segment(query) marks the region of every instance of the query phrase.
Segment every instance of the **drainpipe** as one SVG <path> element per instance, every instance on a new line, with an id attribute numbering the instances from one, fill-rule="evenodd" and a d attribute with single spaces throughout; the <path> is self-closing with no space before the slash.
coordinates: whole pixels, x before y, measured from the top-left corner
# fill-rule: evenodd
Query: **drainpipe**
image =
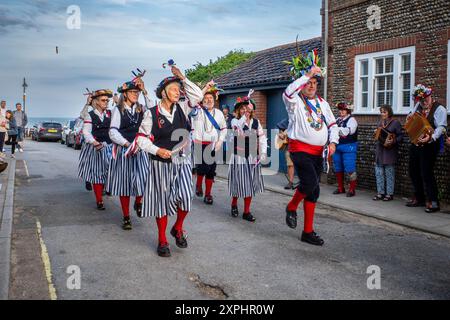
<path id="1" fill-rule="evenodd" d="M 328 42 L 329 22 L 329 0 L 324 0 L 324 7 L 325 5 L 324 12 L 325 21 L 324 42 L 324 65 L 327 69 L 328 70 Z M 328 90 L 328 71 L 327 73 L 324 78 L 324 99 L 327 100 Z"/>

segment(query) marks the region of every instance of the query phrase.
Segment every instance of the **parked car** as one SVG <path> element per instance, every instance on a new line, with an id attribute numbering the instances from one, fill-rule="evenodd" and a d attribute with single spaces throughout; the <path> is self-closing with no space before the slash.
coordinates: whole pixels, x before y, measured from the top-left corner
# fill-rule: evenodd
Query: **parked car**
<path id="1" fill-rule="evenodd" d="M 60 123 L 52 122 L 43 122 L 33 127 L 35 127 L 32 134 L 32 139 L 36 141 L 41 141 L 46 140 L 57 141 L 61 140 L 62 136 L 62 126 Z"/>
<path id="2" fill-rule="evenodd" d="M 67 137 L 67 144 L 70 146 L 74 146 L 72 147 L 76 150 L 80 150 L 82 146 L 83 140 L 82 129 L 84 121 L 80 118 L 79 118 L 75 120 L 74 129 L 70 131 Z"/>
<path id="3" fill-rule="evenodd" d="M 65 144 L 69 147 L 71 147 L 72 146 L 68 144 L 68 139 L 67 139 L 70 132 L 74 130 L 74 128 L 76 120 L 69 120 L 63 128 L 62 135 L 61 144 Z"/>

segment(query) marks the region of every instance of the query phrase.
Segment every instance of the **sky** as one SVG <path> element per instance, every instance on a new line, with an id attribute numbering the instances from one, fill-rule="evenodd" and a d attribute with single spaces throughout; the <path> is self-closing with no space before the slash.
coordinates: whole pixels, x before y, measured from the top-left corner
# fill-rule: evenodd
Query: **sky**
<path id="1" fill-rule="evenodd" d="M 87 99 L 83 95 L 87 87 L 92 90 L 103 88 L 116 90 L 118 86 L 132 78 L 131 71 L 137 68 L 148 70 L 144 79 L 148 91 L 153 94 L 157 84 L 165 77 L 170 75 L 170 71 L 162 68 L 163 63 L 172 58 L 182 70 L 188 69 L 198 62 L 206 63 L 226 54 L 231 50 L 257 51 L 283 44 L 294 42 L 297 35 L 301 41 L 321 35 L 320 0 L 123 0 L 99 0 L 95 1 L 73 0 L 66 1 L 34 0 L 0 0 L 0 100 L 6 100 L 8 108 L 13 108 L 16 102 L 22 101 L 22 83 L 25 76 L 27 83 L 27 112 L 29 117 L 76 117 Z M 67 28 L 67 20 L 73 22 L 74 12 L 67 9 L 74 4 L 80 9 L 80 29 Z"/>

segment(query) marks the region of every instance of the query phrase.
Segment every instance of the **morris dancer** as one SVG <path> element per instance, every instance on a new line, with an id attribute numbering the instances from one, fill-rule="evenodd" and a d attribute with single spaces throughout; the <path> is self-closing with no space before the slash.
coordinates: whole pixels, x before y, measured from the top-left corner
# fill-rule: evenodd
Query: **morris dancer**
<path id="1" fill-rule="evenodd" d="M 414 188 L 414 198 L 405 205 L 412 207 L 426 206 L 425 212 L 432 213 L 440 211 L 438 195 L 438 189 L 434 172 L 434 168 L 438 155 L 444 144 L 444 136 L 447 126 L 447 109 L 433 98 L 433 90 L 423 85 L 419 85 L 414 88 L 413 97 L 416 104 L 410 116 L 415 112 L 420 113 L 427 118 L 434 131 L 433 135 L 425 135 L 419 140 L 420 144 L 419 147 L 411 143 L 410 152 L 410 157 L 409 172 Z M 426 193 L 427 203 L 425 203 L 425 195 Z"/>
<path id="2" fill-rule="evenodd" d="M 355 118 L 352 116 L 353 106 L 346 103 L 339 103 L 337 107 L 339 111 L 339 117 L 337 120 L 337 124 L 339 128 L 339 136 L 340 134 L 339 144 L 333 157 L 334 167 L 338 184 L 338 188 L 333 194 L 341 194 L 345 193 L 344 181 L 345 179 L 345 174 L 348 175 L 350 187 L 347 193 L 347 197 L 351 197 L 355 196 L 357 180 L 356 166 L 358 143 L 358 124 Z"/>
<path id="3" fill-rule="evenodd" d="M 209 82 L 203 91 L 204 95 L 201 108 L 192 118 L 192 131 L 194 146 L 194 157 L 195 161 L 197 178 L 196 189 L 196 195 L 203 198 L 203 180 L 206 176 L 206 185 L 204 202 L 209 205 L 213 205 L 213 198 L 211 194 L 212 188 L 216 174 L 216 153 L 221 150 L 227 134 L 227 126 L 225 118 L 221 110 L 215 108 L 215 102 L 218 98 L 219 90 L 213 82 Z"/>
<path id="4" fill-rule="evenodd" d="M 203 98 L 202 90 L 186 78 L 173 63 L 171 69 L 174 76 L 164 79 L 159 85 L 156 91 L 156 95 L 161 100 L 157 105 L 146 112 L 140 130 L 140 135 L 138 139 L 140 149 L 150 154 L 151 159 L 149 171 L 149 177 L 146 185 L 143 206 L 143 217 L 156 217 L 159 234 L 159 244 L 157 250 L 158 255 L 162 257 L 171 257 L 170 248 L 166 236 L 166 230 L 169 216 L 177 215 L 177 220 L 169 233 L 174 237 L 179 248 L 187 248 L 188 245 L 183 228 L 183 223 L 191 208 L 193 196 L 193 186 L 191 157 L 184 152 L 190 149 L 190 142 L 189 138 L 190 128 L 188 121 L 188 116 L 191 110 L 191 106 L 197 105 Z M 180 101 L 180 90 L 182 85 L 188 98 L 184 101 Z M 177 134 L 183 134 L 182 138 Z"/>
<path id="5" fill-rule="evenodd" d="M 111 120 L 111 111 L 107 110 L 109 101 L 112 96 L 112 91 L 103 89 L 94 92 L 90 97 L 89 104 L 93 106 L 94 110 L 89 112 L 85 116 L 83 128 L 84 143 L 79 158 L 79 166 L 78 170 L 80 178 L 93 185 L 98 210 L 105 210 L 103 199 L 103 192 L 108 174 L 108 169 L 111 157 L 112 142 L 109 136 L 109 132 Z"/>
<path id="6" fill-rule="evenodd" d="M 119 104 L 112 110 L 111 128 L 110 126 L 109 135 L 113 143 L 113 147 L 112 158 L 110 163 L 106 190 L 113 196 L 119 196 L 121 204 L 123 216 L 123 224 L 122 229 L 131 231 L 132 227 L 129 211 L 130 197 L 136 197 L 134 207 L 138 216 L 141 216 L 142 210 L 142 197 L 144 193 L 148 171 L 149 159 L 147 154 L 138 150 L 137 143 L 138 132 L 144 116 L 145 107 L 138 103 L 140 92 L 144 92 L 146 106 L 151 104 L 147 97 L 143 81 L 139 77 L 136 80 L 125 83 L 117 89 L 120 94 Z"/>
<path id="7" fill-rule="evenodd" d="M 261 161 L 265 161 L 267 154 L 267 139 L 263 129 L 259 120 L 254 117 L 255 101 L 250 99 L 250 95 L 243 98 L 238 98 L 235 106 L 236 118 L 232 120 L 231 124 L 234 135 L 234 152 L 230 162 L 228 174 L 228 187 L 231 198 L 232 196 L 231 213 L 232 217 L 238 217 L 239 213 L 238 208 L 238 198 L 244 198 L 244 206 L 243 219 L 252 222 L 257 219 L 251 214 L 250 209 L 252 199 L 256 194 L 264 192 L 264 184 L 261 167 Z M 250 139 L 256 139 L 256 144 L 251 143 Z M 254 144 L 256 151 L 250 147 Z"/>
<path id="8" fill-rule="evenodd" d="M 299 185 L 292 199 L 286 209 L 286 222 L 289 227 L 295 229 L 297 225 L 297 208 L 304 199 L 304 229 L 300 240 L 313 245 L 323 246 L 324 242 L 315 232 L 313 226 L 316 205 L 320 192 L 320 177 L 323 167 L 324 146 L 330 155 L 333 155 L 339 142 L 339 129 L 331 109 L 327 102 L 317 95 L 318 82 L 325 72 L 319 67 L 320 63 L 316 49 L 307 57 L 301 57 L 303 69 L 292 68 L 292 72 L 296 80 L 284 91 L 283 98 L 289 117 L 289 126 L 287 131 L 289 140 L 289 150 L 299 178 Z M 329 141 L 332 142 L 326 147 Z M 330 129 L 330 138 L 328 133 Z"/>

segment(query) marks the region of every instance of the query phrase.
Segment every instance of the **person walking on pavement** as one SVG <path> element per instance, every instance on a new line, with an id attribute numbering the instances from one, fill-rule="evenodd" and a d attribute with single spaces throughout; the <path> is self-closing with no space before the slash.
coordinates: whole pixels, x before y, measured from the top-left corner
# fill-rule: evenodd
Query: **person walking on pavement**
<path id="1" fill-rule="evenodd" d="M 139 128 L 143 120 L 145 111 L 151 103 L 147 96 L 144 84 L 141 78 L 137 78 L 132 81 L 127 82 L 117 89 L 120 94 L 119 104 L 112 110 L 111 124 L 109 135 L 113 143 L 112 157 L 108 171 L 108 177 L 106 187 L 106 191 L 113 196 L 119 196 L 121 204 L 123 217 L 123 222 L 122 229 L 131 231 L 132 227 L 129 210 L 130 202 L 130 197 L 135 197 L 134 209 L 140 218 L 142 211 L 142 197 L 144 194 L 148 171 L 149 162 L 149 158 L 147 154 L 139 150 L 137 143 Z M 144 94 L 145 102 L 145 106 L 141 105 L 138 100 L 142 91 Z"/>
<path id="2" fill-rule="evenodd" d="M 12 111 L 8 110 L 6 113 L 6 119 L 8 120 L 8 124 L 9 128 L 7 132 L 8 134 L 8 141 L 4 144 L 11 145 L 11 158 L 15 158 L 15 151 L 17 143 L 17 138 L 18 134 L 17 125 Z"/>
<path id="3" fill-rule="evenodd" d="M 28 119 L 26 114 L 23 110 L 22 112 L 22 107 L 21 103 L 16 103 L 16 109 L 13 113 L 16 121 L 18 134 L 17 137 L 17 145 L 20 152 L 23 152 L 23 142 L 25 131 L 25 129 L 28 123 Z"/>
<path id="4" fill-rule="evenodd" d="M 283 99 L 289 116 L 289 126 L 287 131 L 289 140 L 289 149 L 299 180 L 299 184 L 293 197 L 286 208 L 286 224 L 294 230 L 297 226 L 297 210 L 300 203 L 304 201 L 304 227 L 300 241 L 313 245 L 322 246 L 325 241 L 314 231 L 314 219 L 316 204 L 320 194 L 320 176 L 323 170 L 324 156 L 328 161 L 328 157 L 333 155 L 339 142 L 339 129 L 332 111 L 328 103 L 317 94 L 318 85 L 320 80 L 324 75 L 325 69 L 320 68 L 320 62 L 317 50 L 313 50 L 307 57 L 300 57 L 302 67 L 298 68 L 294 65 L 291 71 L 296 80 L 288 86 L 283 95 Z"/>
<path id="5" fill-rule="evenodd" d="M 157 87 L 156 95 L 160 101 L 152 108 L 146 112 L 140 128 L 140 134 L 138 140 L 139 148 L 149 154 L 151 159 L 143 204 L 142 217 L 155 217 L 158 230 L 158 243 L 157 254 L 161 257 L 170 257 L 171 253 L 169 244 L 166 237 L 166 231 L 169 217 L 177 215 L 176 221 L 169 233 L 175 238 L 176 246 L 185 250 L 188 246 L 183 227 L 184 221 L 191 209 L 194 194 L 193 190 L 192 161 L 188 151 L 191 149 L 189 134 L 190 126 L 188 118 L 193 106 L 197 106 L 203 98 L 202 90 L 187 78 L 173 63 L 171 69 L 173 76 L 163 79 Z M 186 100 L 180 101 L 182 87 L 186 95 Z"/>
<path id="6" fill-rule="evenodd" d="M 4 153 L 4 144 L 6 137 L 7 130 L 6 126 L 7 122 L 6 115 L 7 108 L 6 107 L 6 101 L 2 100 L 0 103 L 0 155 Z"/>
<path id="7" fill-rule="evenodd" d="M 109 136 L 109 132 L 111 120 L 111 112 L 108 108 L 109 99 L 114 95 L 111 90 L 102 89 L 94 92 L 89 98 L 94 109 L 88 113 L 87 117 L 84 119 L 83 130 L 82 130 L 85 142 L 80 154 L 78 172 L 79 177 L 93 186 L 98 210 L 105 210 L 103 199 L 103 193 L 108 173 L 108 169 L 111 157 L 112 147 L 111 140 Z"/>

